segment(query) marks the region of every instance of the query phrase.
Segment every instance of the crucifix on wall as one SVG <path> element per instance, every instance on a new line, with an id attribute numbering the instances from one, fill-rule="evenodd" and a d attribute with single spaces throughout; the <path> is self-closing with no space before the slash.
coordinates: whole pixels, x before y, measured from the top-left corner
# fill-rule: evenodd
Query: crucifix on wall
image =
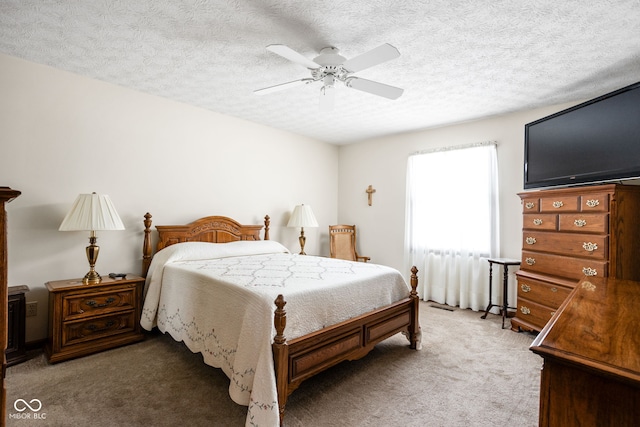
<path id="1" fill-rule="evenodd" d="M 366 188 L 366 192 L 368 196 L 368 205 L 371 206 L 372 206 L 372 197 L 374 192 L 375 194 L 376 190 L 371 186 L 373 185 L 369 185 L 367 189 Z"/>

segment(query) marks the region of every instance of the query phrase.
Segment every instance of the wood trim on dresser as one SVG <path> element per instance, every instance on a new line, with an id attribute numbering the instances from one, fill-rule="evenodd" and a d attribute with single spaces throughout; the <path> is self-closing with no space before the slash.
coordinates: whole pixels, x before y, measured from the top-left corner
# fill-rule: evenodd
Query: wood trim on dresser
<path id="1" fill-rule="evenodd" d="M 5 380 L 7 363 L 5 354 L 7 346 L 7 329 L 8 317 L 7 313 L 8 303 L 8 267 L 7 244 L 7 218 L 5 206 L 9 202 L 19 196 L 22 192 L 6 187 L 0 187 L 0 284 L 0 298 L 2 306 L 0 310 L 2 321 L 2 325 L 0 335 L 0 340 L 2 343 L 2 382 L 0 392 L 0 425 L 4 425 L 6 418 L 6 393 Z"/>
<path id="2" fill-rule="evenodd" d="M 523 208 L 522 267 L 516 274 L 518 282 L 518 306 L 516 315 L 512 320 L 512 330 L 540 331 L 551 318 L 578 281 L 584 277 L 609 277 L 640 281 L 640 264 L 637 260 L 637 255 L 640 251 L 640 186 L 612 184 L 532 191 L 520 193 Z"/>

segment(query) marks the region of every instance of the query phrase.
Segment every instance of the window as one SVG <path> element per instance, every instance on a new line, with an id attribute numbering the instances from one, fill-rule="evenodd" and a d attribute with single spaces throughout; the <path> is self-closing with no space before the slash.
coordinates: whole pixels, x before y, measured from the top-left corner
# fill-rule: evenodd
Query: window
<path id="1" fill-rule="evenodd" d="M 484 286 L 480 273 L 483 268 L 482 260 L 499 253 L 497 153 L 495 143 L 489 142 L 417 153 L 409 157 L 407 171 L 407 215 L 406 248 L 409 263 L 418 267 L 429 280 L 423 280 L 420 286 L 422 290 L 421 296 L 425 299 L 433 298 L 434 294 L 430 287 L 443 287 L 437 294 L 437 302 L 458 305 L 469 296 L 460 296 L 458 291 L 478 293 L 478 287 Z"/>

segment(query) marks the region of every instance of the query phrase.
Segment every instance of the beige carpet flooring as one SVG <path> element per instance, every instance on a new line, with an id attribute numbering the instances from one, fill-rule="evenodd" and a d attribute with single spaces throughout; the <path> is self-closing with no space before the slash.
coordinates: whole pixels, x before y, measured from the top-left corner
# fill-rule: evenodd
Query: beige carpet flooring
<path id="1" fill-rule="evenodd" d="M 487 426 L 491 425 L 536 426 L 538 418 L 539 381 L 542 359 L 527 349 L 535 336 L 501 329 L 501 317 L 492 314 L 485 320 L 480 319 L 480 313 L 467 310 L 435 308 L 431 303 L 421 302 L 421 322 L 423 333 L 423 350 L 409 351 L 405 337 L 397 335 L 383 342 L 366 357 L 358 361 L 343 363 L 307 381 L 289 397 L 285 426 Z M 247 408 L 233 403 L 227 394 L 228 380 L 221 370 L 205 366 L 200 355 L 191 353 L 183 344 L 176 342 L 168 335 L 152 334 L 143 342 L 54 365 L 48 364 L 42 353 L 36 352 L 30 360 L 7 369 L 7 426 L 244 426 Z M 42 405 L 37 418 L 29 409 L 19 413 L 13 405 L 19 398 L 27 402 L 37 398 Z"/>

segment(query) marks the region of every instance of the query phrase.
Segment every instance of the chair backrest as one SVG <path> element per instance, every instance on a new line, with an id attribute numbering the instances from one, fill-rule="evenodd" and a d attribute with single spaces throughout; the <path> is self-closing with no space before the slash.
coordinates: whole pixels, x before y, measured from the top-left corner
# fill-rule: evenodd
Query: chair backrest
<path id="1" fill-rule="evenodd" d="M 331 258 L 336 258 L 354 261 L 357 261 L 356 246 L 356 234 L 355 225 L 329 225 L 330 243 L 330 254 Z"/>

